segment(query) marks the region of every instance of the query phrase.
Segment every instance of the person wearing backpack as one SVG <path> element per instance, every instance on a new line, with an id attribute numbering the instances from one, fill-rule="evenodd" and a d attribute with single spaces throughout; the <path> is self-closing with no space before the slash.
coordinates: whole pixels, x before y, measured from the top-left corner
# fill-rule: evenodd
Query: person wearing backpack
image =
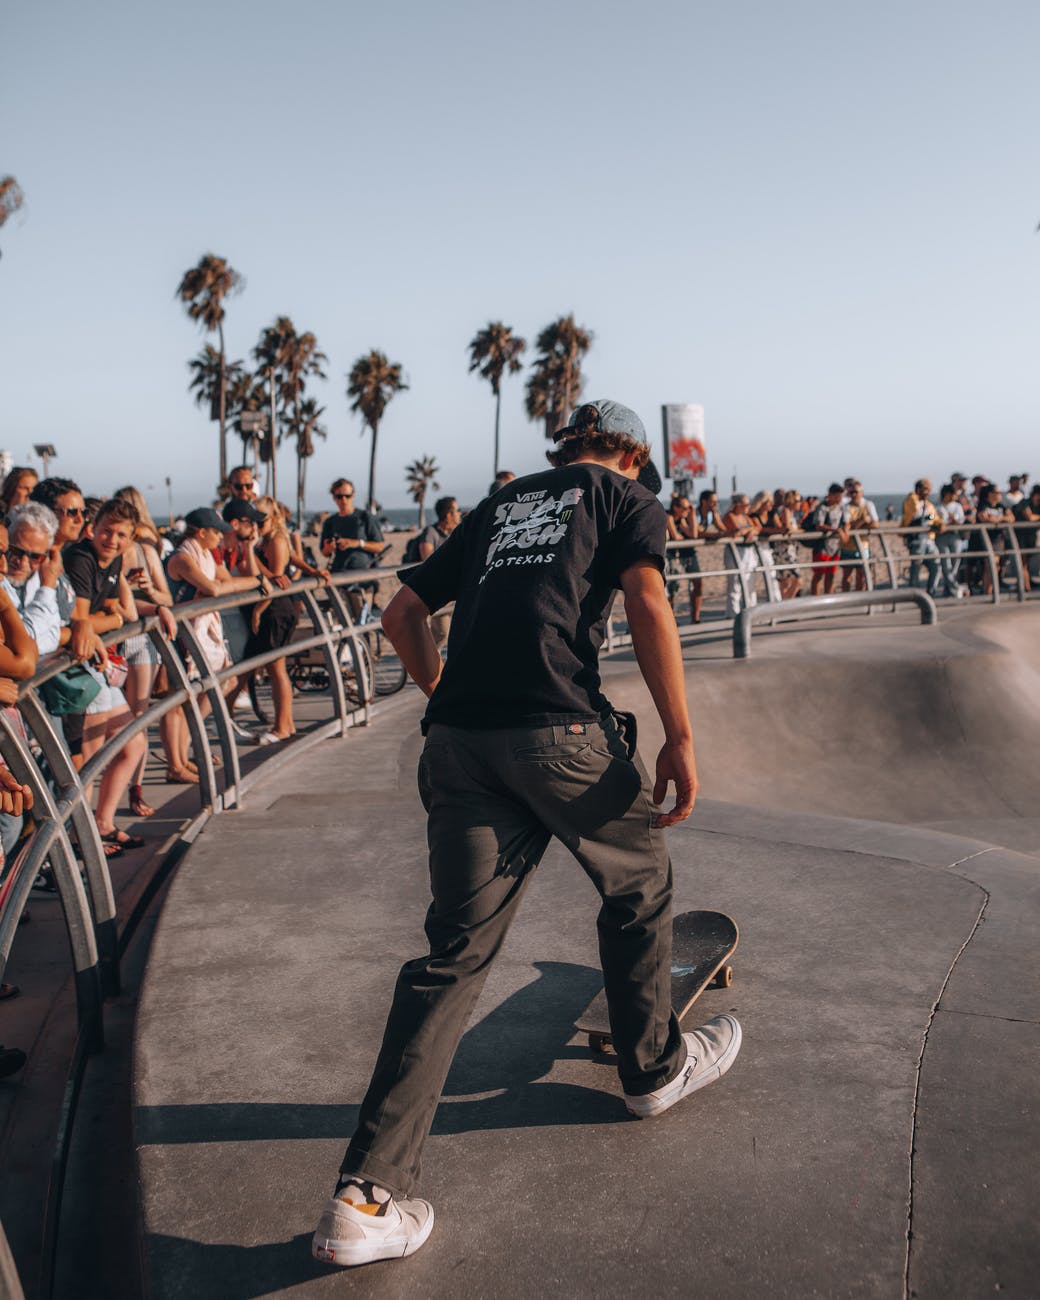
<path id="1" fill-rule="evenodd" d="M 415 562 L 425 561 L 445 542 L 461 521 L 462 516 L 456 497 L 442 497 L 435 502 L 436 522 L 412 539 L 415 543 Z M 431 616 L 430 626 L 438 651 L 444 646 L 447 640 L 454 603 Z"/>

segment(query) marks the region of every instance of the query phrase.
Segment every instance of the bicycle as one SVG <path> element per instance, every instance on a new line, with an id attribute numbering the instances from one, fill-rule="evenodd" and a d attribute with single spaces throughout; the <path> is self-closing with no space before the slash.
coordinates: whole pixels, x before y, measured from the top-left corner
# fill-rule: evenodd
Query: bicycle
<path id="1" fill-rule="evenodd" d="M 373 696 L 388 696 L 402 690 L 407 680 L 407 670 L 378 627 L 367 635 L 356 637 L 357 653 L 369 686 L 369 698 L 363 700 L 350 641 L 345 639 L 337 652 L 348 705 L 355 708 L 371 701 Z M 287 657 L 288 674 L 295 693 L 320 693 L 329 689 L 327 662 L 322 649 L 316 648 Z M 350 604 L 356 627 L 361 628 L 378 621 L 381 613 L 372 593 L 373 584 L 355 584 L 344 589 Z M 273 716 L 270 685 L 265 670 L 259 669 L 251 677 L 248 690 L 253 712 L 261 723 L 269 726 Z M 341 627 L 334 623 L 333 630 L 342 631 Z"/>

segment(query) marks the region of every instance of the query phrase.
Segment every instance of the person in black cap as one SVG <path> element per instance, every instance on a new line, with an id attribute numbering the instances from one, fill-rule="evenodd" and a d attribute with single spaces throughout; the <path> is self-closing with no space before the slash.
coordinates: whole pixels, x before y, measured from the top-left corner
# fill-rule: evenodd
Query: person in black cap
<path id="1" fill-rule="evenodd" d="M 534 869 L 554 835 L 569 848 L 600 894 L 600 953 L 625 1107 L 638 1118 L 652 1117 L 724 1074 L 739 1052 L 742 1030 L 733 1016 L 720 1015 L 696 1031 L 682 1033 L 670 1003 L 672 874 L 663 829 L 690 816 L 698 786 L 679 637 L 664 587 L 665 511 L 651 491 L 636 482 L 650 461 L 645 428 L 634 411 L 605 399 L 581 406 L 556 436 L 548 471 L 516 479 L 480 503 L 427 560 L 407 573 L 383 617 L 383 629 L 429 702 L 422 725 L 426 740 L 419 766 L 419 791 L 428 814 L 432 901 L 425 922 L 430 951 L 402 967 L 378 1060 L 331 1200 L 325 1204 L 311 1245 L 314 1258 L 341 1267 L 410 1254 L 425 1242 L 434 1223 L 431 1205 L 412 1197 L 421 1151 L 461 1033 Z M 610 607 L 621 589 L 637 659 L 663 726 L 664 738 L 652 782 L 636 754 L 634 715 L 615 712 L 601 688 L 597 659 Z M 428 624 L 430 615 L 455 600 L 446 664 L 439 657 Z M 674 806 L 661 810 L 670 785 L 676 790 Z"/>

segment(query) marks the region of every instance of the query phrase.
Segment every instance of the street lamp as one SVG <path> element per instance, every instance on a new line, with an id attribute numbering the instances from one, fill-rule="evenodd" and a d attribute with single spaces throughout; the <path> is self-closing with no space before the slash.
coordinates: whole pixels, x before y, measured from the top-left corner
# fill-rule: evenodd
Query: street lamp
<path id="1" fill-rule="evenodd" d="M 43 478 L 49 478 L 49 462 L 51 458 L 57 456 L 56 450 L 52 444 L 34 444 L 34 453 L 42 460 L 43 466 Z"/>

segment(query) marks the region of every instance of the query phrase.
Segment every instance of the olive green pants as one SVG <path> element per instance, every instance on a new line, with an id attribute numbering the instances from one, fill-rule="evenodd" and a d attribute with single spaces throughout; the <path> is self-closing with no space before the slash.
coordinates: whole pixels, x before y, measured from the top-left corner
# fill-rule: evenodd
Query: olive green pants
<path id="1" fill-rule="evenodd" d="M 419 788 L 427 814 L 432 901 L 424 924 L 431 951 L 401 968 L 379 1056 L 341 1172 L 365 1177 L 399 1195 L 408 1195 L 418 1177 L 421 1154 L 453 1056 L 488 970 L 503 941 L 531 873 L 554 835 L 570 850 L 601 895 L 597 934 L 619 1073 L 625 1092 L 639 1096 L 663 1086 L 678 1073 L 686 1053 L 670 1002 L 672 876 L 663 831 L 656 828 L 649 779 L 614 716 L 581 725 L 581 735 L 566 726 L 481 730 L 432 725 L 420 760 Z"/>

